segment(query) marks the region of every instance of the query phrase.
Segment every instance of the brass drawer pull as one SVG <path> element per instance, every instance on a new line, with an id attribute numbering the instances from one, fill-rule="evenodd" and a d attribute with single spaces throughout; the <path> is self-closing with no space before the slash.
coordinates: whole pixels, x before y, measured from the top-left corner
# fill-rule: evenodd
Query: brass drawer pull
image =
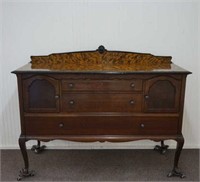
<path id="1" fill-rule="evenodd" d="M 140 127 L 143 128 L 146 126 L 142 123 L 141 125 L 140 123 Z"/>
<path id="2" fill-rule="evenodd" d="M 69 88 L 73 88 L 74 86 L 74 84 L 73 83 L 69 83 L 68 86 Z"/>
<path id="3" fill-rule="evenodd" d="M 131 88 L 134 88 L 135 86 L 134 82 L 133 84 L 132 82 L 130 85 Z"/>
<path id="4" fill-rule="evenodd" d="M 63 123 L 59 123 L 59 128 L 63 128 L 64 126 L 64 124 Z"/>
<path id="5" fill-rule="evenodd" d="M 135 104 L 135 100 L 130 100 L 130 102 L 128 102 L 132 105 Z"/>
<path id="6" fill-rule="evenodd" d="M 149 99 L 149 96 L 147 95 L 145 95 L 145 99 Z"/>
<path id="7" fill-rule="evenodd" d="M 59 99 L 59 95 L 55 95 L 55 99 Z"/>
<path id="8" fill-rule="evenodd" d="M 75 101 L 74 100 L 70 100 L 69 103 L 70 105 L 74 105 L 75 103 Z"/>

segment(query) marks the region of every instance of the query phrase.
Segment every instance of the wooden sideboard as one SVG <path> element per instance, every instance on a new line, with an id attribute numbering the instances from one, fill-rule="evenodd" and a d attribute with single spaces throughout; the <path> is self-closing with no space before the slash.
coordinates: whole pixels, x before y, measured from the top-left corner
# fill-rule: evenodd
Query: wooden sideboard
<path id="1" fill-rule="evenodd" d="M 31 62 L 12 72 L 17 75 L 18 85 L 21 126 L 21 134 L 19 138 L 19 144 L 25 164 L 25 166 L 20 173 L 18 180 L 23 177 L 32 176 L 34 172 L 29 170 L 29 165 L 26 145 L 26 141 L 33 140 L 37 140 L 38 144 L 33 146 L 33 150 L 37 153 L 45 147 L 40 145 L 40 141 L 61 140 L 65 140 L 81 142 L 109 141 L 110 142 L 123 142 L 146 139 L 157 141 L 161 141 L 161 145 L 154 148 L 164 154 L 168 146 L 164 145 L 164 140 L 172 139 L 176 141 L 177 145 L 172 172 L 167 176 L 174 176 L 185 177 L 178 169 L 178 163 L 184 140 L 182 133 L 182 124 L 184 101 L 186 77 L 190 72 L 179 67 L 171 62 L 171 57 L 167 56 L 155 56 L 150 54 L 118 51 L 108 51 L 102 45 L 95 51 L 89 51 L 62 53 L 51 54 L 46 56 L 31 56 Z"/>

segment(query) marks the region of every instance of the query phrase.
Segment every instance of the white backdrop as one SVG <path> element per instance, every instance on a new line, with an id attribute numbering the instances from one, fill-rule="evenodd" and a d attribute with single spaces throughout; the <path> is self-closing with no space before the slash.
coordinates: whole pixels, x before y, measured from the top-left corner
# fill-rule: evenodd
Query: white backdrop
<path id="1" fill-rule="evenodd" d="M 3 9 L 0 9 L 0 29 L 0 46 L 1 50 L 0 54 L 1 84 L 1 126 L 0 130 L 1 134 L 1 139 L 0 148 L 18 148 L 17 140 L 20 133 L 18 101 L 16 78 L 11 71 L 25 64 L 30 61 L 30 55 L 36 55 L 49 54 L 55 52 L 63 52 L 85 50 L 95 50 L 98 46 L 102 44 L 109 50 L 119 50 L 139 52 L 148 52 L 157 55 L 168 55 L 173 57 L 173 62 L 193 72 L 193 74 L 188 76 L 187 83 L 184 114 L 183 134 L 185 138 L 185 148 L 200 148 L 199 134 L 200 132 L 200 110 L 199 105 L 200 81 L 199 77 L 200 57 L 200 47 L 198 47 L 200 40 L 200 2 L 195 0 L 181 1 L 175 1 L 165 0 L 155 1 L 151 0 L 145 1 L 113 1 L 75 1 L 15 0 L 3 0 Z M 79 143 L 59 141 L 48 142 L 47 146 L 54 148 L 152 148 L 155 143 L 147 141 L 142 141 L 123 143 Z M 169 141 L 170 147 L 174 148 L 175 142 Z M 30 146 L 32 142 L 27 143 Z"/>

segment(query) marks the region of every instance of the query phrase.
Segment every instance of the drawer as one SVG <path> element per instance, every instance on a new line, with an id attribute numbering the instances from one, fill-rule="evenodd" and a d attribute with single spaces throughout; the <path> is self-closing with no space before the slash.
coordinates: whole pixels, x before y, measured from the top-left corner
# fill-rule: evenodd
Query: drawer
<path id="1" fill-rule="evenodd" d="M 135 133 L 137 129 L 136 127 L 136 123 L 132 117 L 116 116 L 76 116 L 78 117 L 73 116 L 71 116 L 66 117 L 58 117 L 60 118 L 54 117 L 27 117 L 25 118 L 26 126 L 26 135 L 127 135 Z"/>
<path id="2" fill-rule="evenodd" d="M 66 93 L 62 95 L 62 111 L 65 112 L 140 112 L 141 110 L 141 105 L 142 95 L 140 94 L 136 94 L 130 93 L 128 94 L 118 93 L 112 94 L 114 93 L 97 93 L 93 92 L 95 93 Z"/>
<path id="3" fill-rule="evenodd" d="M 151 118 L 150 119 L 146 118 L 142 118 L 129 116 L 84 116 L 52 117 L 34 117 L 26 116 L 25 119 L 26 131 L 26 135 L 164 135 L 177 134 L 178 119 L 174 117 L 170 117 L 164 118 L 160 117 L 155 119 Z"/>
<path id="4" fill-rule="evenodd" d="M 62 90 L 71 91 L 75 90 L 80 91 L 120 91 L 141 91 L 142 89 L 142 80 L 136 79 L 132 79 L 134 80 L 71 80 L 62 80 Z"/>
<path id="5" fill-rule="evenodd" d="M 139 128 L 139 129 L 138 133 L 144 135 L 164 135 L 173 134 L 177 134 L 178 130 L 178 121 L 179 121 L 178 117 L 142 117 L 137 120 Z"/>

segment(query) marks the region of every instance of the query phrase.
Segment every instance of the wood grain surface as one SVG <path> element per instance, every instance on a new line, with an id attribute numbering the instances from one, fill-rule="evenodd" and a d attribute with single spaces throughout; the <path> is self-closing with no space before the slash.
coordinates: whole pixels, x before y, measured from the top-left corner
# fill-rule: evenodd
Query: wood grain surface
<path id="1" fill-rule="evenodd" d="M 77 52 L 61 53 L 57 53 L 51 54 L 47 56 L 31 56 L 32 69 L 39 69 L 62 70 L 77 70 L 81 71 L 90 70 L 97 70 L 124 71 L 150 70 L 159 69 L 171 69 L 171 61 L 172 57 L 168 56 L 155 56 L 151 54 L 145 53 L 124 52 L 120 51 L 109 51 L 105 50 L 102 54 L 98 51 L 87 51 Z"/>

